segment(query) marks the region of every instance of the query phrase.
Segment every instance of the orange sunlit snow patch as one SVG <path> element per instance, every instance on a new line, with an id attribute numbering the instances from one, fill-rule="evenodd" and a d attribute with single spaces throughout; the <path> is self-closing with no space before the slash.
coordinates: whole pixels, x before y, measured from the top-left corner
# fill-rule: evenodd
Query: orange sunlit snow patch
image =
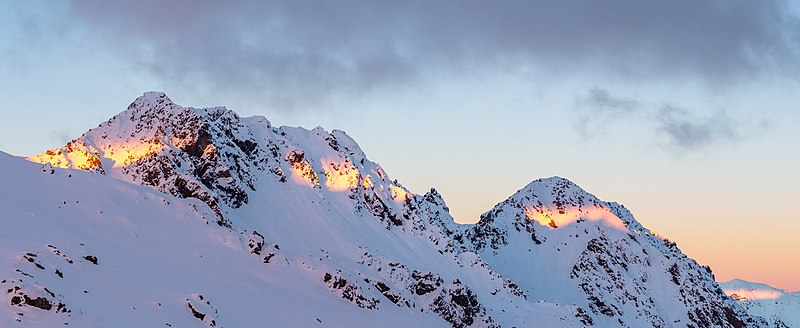
<path id="1" fill-rule="evenodd" d="M 49 150 L 43 153 L 26 158 L 31 161 L 43 164 L 49 164 L 54 167 L 63 168 L 73 168 L 91 171 L 100 170 L 101 164 L 98 156 L 87 151 L 85 148 L 73 146 L 72 143 L 68 143 L 64 148 Z"/>
<path id="2" fill-rule="evenodd" d="M 153 156 L 164 149 L 165 147 L 160 141 L 150 142 L 121 143 L 117 144 L 107 145 L 103 147 L 103 152 L 93 147 L 85 145 L 80 141 L 74 141 L 59 149 L 49 150 L 41 154 L 29 157 L 28 160 L 44 164 L 49 164 L 54 167 L 78 169 L 92 171 L 101 170 L 101 163 L 100 158 L 107 158 L 114 161 L 113 167 L 124 167 Z"/>
<path id="3" fill-rule="evenodd" d="M 724 292 L 729 296 L 733 297 L 731 298 L 742 300 L 742 299 L 753 300 L 764 300 L 777 299 L 783 294 L 778 291 L 763 289 L 743 289 L 739 289 L 725 290 Z"/>
<path id="4" fill-rule="evenodd" d="M 405 201 L 408 197 L 408 192 L 403 188 L 392 184 L 391 186 L 390 184 L 391 195 L 394 200 L 398 202 Z"/>
<path id="5" fill-rule="evenodd" d="M 292 163 L 291 173 L 291 177 L 293 181 L 297 183 L 306 185 L 310 187 L 313 187 L 319 184 L 318 176 L 311 166 L 307 161 L 303 161 L 305 162 Z"/>
<path id="6" fill-rule="evenodd" d="M 114 167 L 121 167 L 129 165 L 150 157 L 156 154 L 166 147 L 160 142 L 134 142 L 136 143 L 116 144 L 108 146 L 109 149 L 105 152 L 104 157 L 111 158 L 114 162 Z"/>
<path id="7" fill-rule="evenodd" d="M 338 163 L 323 159 L 322 162 L 326 178 L 325 184 L 327 188 L 333 191 L 344 191 L 352 189 L 359 185 L 360 174 L 357 168 L 354 167 L 351 162 L 347 161 L 342 163 Z"/>
<path id="8" fill-rule="evenodd" d="M 364 179 L 363 184 L 363 188 L 365 189 L 369 189 L 374 187 L 374 183 L 373 183 L 371 175 L 367 174 Z"/>
<path id="9" fill-rule="evenodd" d="M 579 220 L 583 220 L 601 222 L 610 227 L 620 230 L 626 230 L 625 223 L 606 208 L 591 207 L 587 209 L 574 207 L 567 208 L 563 211 L 553 211 L 548 208 L 544 207 L 538 209 L 533 207 L 526 207 L 525 212 L 528 219 L 533 220 L 544 226 L 548 226 L 552 228 L 559 228 L 576 222 Z"/>

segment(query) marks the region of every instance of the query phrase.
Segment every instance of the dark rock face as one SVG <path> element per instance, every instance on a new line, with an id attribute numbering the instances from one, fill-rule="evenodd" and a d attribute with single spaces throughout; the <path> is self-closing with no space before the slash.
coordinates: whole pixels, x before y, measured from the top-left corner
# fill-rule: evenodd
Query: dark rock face
<path id="1" fill-rule="evenodd" d="M 487 316 L 485 308 L 479 303 L 477 298 L 473 291 L 467 286 L 462 284 L 459 280 L 455 280 L 451 283 L 441 289 L 439 294 L 430 306 L 433 312 L 438 314 L 456 328 L 461 328 L 471 326 L 474 324 L 487 327 L 499 327 L 491 318 Z M 482 322 L 478 323 L 479 319 Z"/>
<path id="2" fill-rule="evenodd" d="M 443 281 L 441 277 L 430 272 L 423 273 L 415 270 L 411 273 L 411 277 L 414 281 L 411 286 L 412 290 L 418 295 L 424 295 L 434 291 L 442 285 Z"/>
<path id="3" fill-rule="evenodd" d="M 215 327 L 218 325 L 219 313 L 211 303 L 211 301 L 200 294 L 193 294 L 185 300 L 186 307 L 190 314 L 209 327 Z"/>
<path id="4" fill-rule="evenodd" d="M 96 256 L 91 255 L 87 255 L 83 257 L 86 260 L 96 265 L 98 264 L 98 260 Z"/>
<path id="5" fill-rule="evenodd" d="M 397 215 L 374 190 L 370 189 L 363 190 L 363 206 L 374 216 L 394 226 L 403 226 L 403 221 L 399 219 Z"/>
<path id="6" fill-rule="evenodd" d="M 474 225 L 472 229 L 468 230 L 465 235 L 459 235 L 455 238 L 469 244 L 476 250 L 481 250 L 485 248 L 497 249 L 507 244 L 506 233 L 492 224 L 497 213 L 493 210 L 482 215 L 480 221 Z"/>
<path id="7" fill-rule="evenodd" d="M 433 272 L 411 269 L 399 262 L 387 262 L 366 252 L 362 259 L 362 264 L 391 279 L 387 281 L 368 279 L 364 280 L 376 288 L 375 289 L 397 306 L 420 308 L 420 311 L 433 313 L 441 317 L 455 327 L 499 327 L 490 316 L 474 291 L 467 285 L 456 279 L 448 282 L 439 274 Z M 495 291 L 492 295 L 496 295 L 501 289 L 508 293 L 524 299 L 524 294 L 513 282 L 505 281 L 502 288 Z M 332 280 L 333 276 L 327 275 L 323 278 Z M 498 276 L 494 278 L 503 279 Z"/>
<path id="8" fill-rule="evenodd" d="M 247 235 L 247 245 L 251 253 L 257 255 L 261 255 L 264 244 L 264 238 L 261 234 L 254 230 L 251 234 Z"/>
<path id="9" fill-rule="evenodd" d="M 285 161 L 289 163 L 293 169 L 297 171 L 301 177 L 309 181 L 315 187 L 320 187 L 319 176 L 314 170 L 309 160 L 305 156 L 304 152 L 298 149 L 294 149 L 289 152 L 285 157 Z"/>
<path id="10" fill-rule="evenodd" d="M 23 295 L 25 304 L 44 310 L 48 311 L 52 309 L 52 305 L 50 301 L 47 299 L 43 297 L 38 297 L 34 299 L 32 299 L 27 295 Z M 14 298 L 12 298 L 12 305 L 14 305 Z"/>
<path id="11" fill-rule="evenodd" d="M 263 263 L 267 264 L 271 263 L 280 251 L 280 245 L 273 243 L 266 243 L 263 235 L 256 231 L 251 232 L 243 237 L 243 242 L 250 251 L 250 253 L 260 257 Z"/>
<path id="12" fill-rule="evenodd" d="M 636 265 L 649 266 L 645 254 L 632 253 L 627 249 L 632 247 L 627 239 L 620 240 L 613 242 L 602 233 L 598 238 L 593 238 L 588 242 L 577 263 L 573 267 L 569 277 L 579 282 L 579 286 L 586 295 L 591 313 L 597 313 L 610 317 L 622 318 L 625 314 L 622 309 L 623 305 L 633 305 L 637 312 L 637 316 L 646 318 L 653 327 L 666 327 L 665 322 L 657 313 L 659 312 L 645 285 L 646 276 L 639 276 L 629 272 L 629 265 Z"/>
<path id="13" fill-rule="evenodd" d="M 337 272 L 333 274 L 326 272 L 323 277 L 323 282 L 334 292 L 340 295 L 344 299 L 349 301 L 359 307 L 367 309 L 376 309 L 381 300 L 365 297 L 361 287 L 357 284 L 356 284 L 354 280 L 350 281 L 343 277 L 341 272 Z"/>
<path id="14" fill-rule="evenodd" d="M 72 313 L 65 304 L 57 300 L 52 300 L 44 296 L 30 296 L 35 293 L 20 286 L 22 285 L 22 281 L 15 281 L 17 284 L 8 289 L 7 293 L 11 295 L 9 301 L 10 305 L 20 307 L 30 306 L 45 311 L 52 311 L 55 307 L 55 313 Z M 51 298 L 55 298 L 56 296 L 46 288 L 43 289 L 49 294 Z"/>
<path id="15" fill-rule="evenodd" d="M 578 307 L 575 313 L 575 317 L 579 319 L 581 323 L 585 325 L 586 326 L 590 326 L 594 325 L 594 323 L 590 315 L 582 308 Z"/>
<path id="16" fill-rule="evenodd" d="M 380 293 L 390 301 L 397 306 L 404 307 L 411 307 L 415 304 L 410 300 L 402 296 L 402 294 L 394 292 L 386 283 L 381 281 L 376 281 L 373 285 Z M 369 284 L 371 282 L 368 278 L 364 281 Z"/>
<path id="17" fill-rule="evenodd" d="M 152 187 L 160 191 L 184 198 L 196 198 L 207 204 L 216 213 L 218 225 L 230 227 L 231 223 L 224 216 L 225 208 L 237 208 L 249 202 L 248 191 L 255 190 L 254 170 L 270 171 L 281 181 L 287 180 L 278 162 L 281 150 L 271 139 L 260 143 L 255 140 L 248 126 L 244 124 L 236 113 L 222 107 L 199 109 L 181 107 L 175 104 L 163 93 L 148 93 L 132 102 L 128 109 L 63 147 L 32 157 L 33 160 L 62 166 L 68 163 L 75 168 L 105 174 L 115 170 L 131 181 Z M 270 128 L 267 121 L 263 129 Z"/>
<path id="18" fill-rule="evenodd" d="M 217 223 L 226 226 L 231 224 L 224 219 L 221 203 L 236 209 L 249 201 L 247 190 L 254 190 L 254 180 L 250 171 L 254 169 L 266 169 L 268 158 L 265 151 L 260 149 L 249 134 L 237 115 L 226 108 L 194 109 L 177 106 L 162 94 L 155 99 L 137 99 L 124 114 L 130 115 L 126 119 L 138 123 L 132 135 L 155 133 L 149 137 L 141 136 L 140 141 L 160 145 L 163 150 L 122 167 L 122 173 L 146 185 L 152 186 L 159 190 L 186 198 L 197 198 L 209 205 L 218 217 Z M 106 123 L 110 127 L 115 124 L 113 119 Z"/>
<path id="19" fill-rule="evenodd" d="M 198 320 L 202 321 L 205 319 L 206 315 L 196 310 L 191 303 L 187 302 L 187 306 L 195 318 L 200 319 Z"/>

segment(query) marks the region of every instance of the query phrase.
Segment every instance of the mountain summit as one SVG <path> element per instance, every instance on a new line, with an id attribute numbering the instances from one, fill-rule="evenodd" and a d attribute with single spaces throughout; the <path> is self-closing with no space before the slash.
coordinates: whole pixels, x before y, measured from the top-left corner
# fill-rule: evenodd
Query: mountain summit
<path id="1" fill-rule="evenodd" d="M 243 118 L 223 107 L 197 109 L 174 104 L 164 93 L 150 92 L 136 99 L 128 109 L 65 145 L 24 160 L 0 153 L 0 185 L 17 187 L 0 201 L 4 214 L 0 236 L 0 283 L 9 296 L 0 306 L 0 324 L 19 324 L 98 326 L 187 326 L 234 327 L 267 324 L 281 326 L 312 326 L 573 327 L 738 327 L 767 325 L 764 319 L 748 315 L 742 306 L 725 294 L 715 282 L 710 269 L 685 256 L 674 243 L 641 226 L 623 205 L 599 200 L 567 179 L 556 177 L 534 181 L 481 216 L 478 224 L 455 224 L 442 197 L 434 188 L 424 194 L 413 194 L 368 157 L 344 131 L 273 126 L 263 117 Z"/>

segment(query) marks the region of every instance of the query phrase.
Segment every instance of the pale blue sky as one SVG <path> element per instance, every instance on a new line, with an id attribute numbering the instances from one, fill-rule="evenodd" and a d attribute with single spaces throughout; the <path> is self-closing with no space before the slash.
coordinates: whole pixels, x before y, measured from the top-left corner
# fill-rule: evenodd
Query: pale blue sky
<path id="1" fill-rule="evenodd" d="M 345 130 L 392 176 L 418 194 L 436 186 L 460 222 L 474 222 L 480 214 L 536 178 L 557 175 L 569 178 L 602 199 L 619 201 L 629 207 L 643 224 L 676 241 L 690 255 L 713 268 L 721 280 L 737 277 L 800 290 L 800 266 L 787 256 L 800 248 L 800 218 L 795 208 L 800 164 L 800 82 L 800 37 L 796 13 L 782 1 L 683 1 L 645 6 L 634 0 L 600 2 L 575 0 L 556 5 L 545 2 L 514 3 L 499 8 L 479 2 L 429 4 L 411 1 L 406 4 L 339 2 L 264 2 L 234 1 L 221 7 L 211 2 L 92 2 L 7 1 L 0 5 L 0 151 L 26 156 L 61 145 L 124 109 L 134 98 L 149 90 L 165 91 L 178 104 L 195 107 L 225 105 L 243 116 L 264 115 L 275 124 Z"/>

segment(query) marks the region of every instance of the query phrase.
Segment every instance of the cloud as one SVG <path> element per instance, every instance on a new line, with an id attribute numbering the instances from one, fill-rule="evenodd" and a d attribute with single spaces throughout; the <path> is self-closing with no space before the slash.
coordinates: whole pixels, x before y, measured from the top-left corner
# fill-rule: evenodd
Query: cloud
<path id="1" fill-rule="evenodd" d="M 732 119 L 724 109 L 704 117 L 697 116 L 698 111 L 674 105 L 655 105 L 612 94 L 606 89 L 596 87 L 589 90 L 586 96 L 575 101 L 578 114 L 576 122 L 576 131 L 586 139 L 613 129 L 617 130 L 636 126 L 645 128 L 667 150 L 679 155 L 690 152 L 697 152 L 705 150 L 712 146 L 742 140 L 752 136 L 754 130 L 761 130 L 768 124 L 766 120 L 745 123 Z"/>
<path id="2" fill-rule="evenodd" d="M 762 73 L 792 75 L 797 73 L 798 51 L 791 40 L 797 37 L 797 17 L 790 15 L 785 0 L 711 0 L 679 0 L 651 2 L 636 0 L 494 1 L 466 0 L 421 1 L 372 1 L 241 0 L 223 1 L 199 0 L 75 1 L 70 4 L 71 19 L 92 37 L 105 38 L 109 46 L 157 78 L 206 91 L 260 94 L 279 101 L 313 101 L 339 94 L 361 94 L 378 88 L 413 85 L 432 74 L 489 71 L 506 68 L 533 66 L 554 74 L 564 75 L 598 71 L 627 79 L 696 79 L 713 85 L 742 81 Z"/>
<path id="3" fill-rule="evenodd" d="M 732 121 L 723 110 L 707 118 L 698 118 L 693 116 L 687 109 L 665 105 L 655 114 L 654 119 L 657 127 L 657 131 L 662 135 L 666 137 L 667 144 L 679 152 L 700 150 L 709 146 L 715 143 L 740 140 L 743 136 L 742 127 Z"/>
<path id="4" fill-rule="evenodd" d="M 632 99 L 627 99 L 613 96 L 605 89 L 595 87 L 595 88 L 589 90 L 588 95 L 586 98 L 578 100 L 578 104 L 583 107 L 588 107 L 596 111 L 612 113 L 631 113 L 638 110 L 639 106 L 638 102 Z"/>
<path id="5" fill-rule="evenodd" d="M 631 117 L 638 114 L 641 106 L 636 100 L 623 98 L 613 95 L 606 89 L 596 87 L 589 90 L 586 96 L 575 101 L 578 116 L 575 127 L 577 132 L 585 139 L 589 139 L 594 136 L 604 132 L 604 128 L 608 126 L 610 122 Z"/>

